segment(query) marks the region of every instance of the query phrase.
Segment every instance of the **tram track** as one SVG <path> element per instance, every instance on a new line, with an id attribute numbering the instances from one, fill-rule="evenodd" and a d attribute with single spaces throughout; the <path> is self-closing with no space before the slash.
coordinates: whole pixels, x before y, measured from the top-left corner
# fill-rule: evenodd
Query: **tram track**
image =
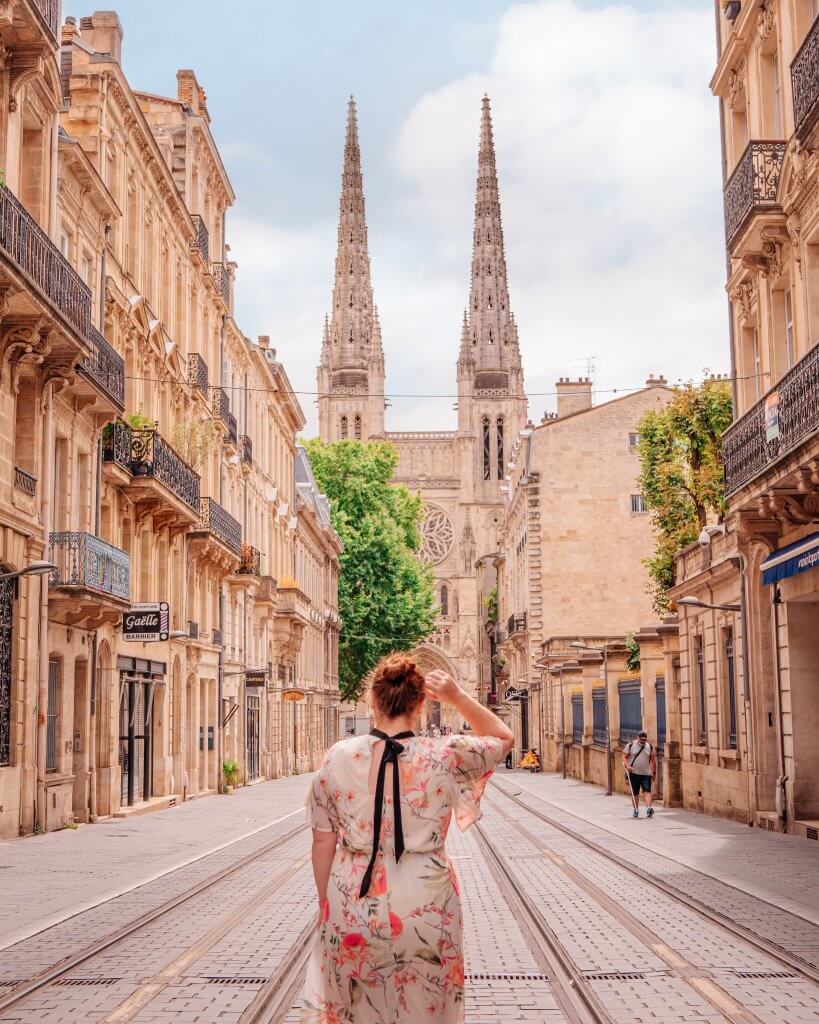
<path id="1" fill-rule="evenodd" d="M 110 951 L 138 932 L 182 907 L 274 853 L 307 831 L 306 823 L 301 823 L 178 894 L 130 920 L 127 924 L 110 932 L 5 992 L 0 993 L 0 1015 L 21 1006 L 35 994 L 52 985 L 63 983 L 76 968 Z M 220 921 L 196 944 L 183 955 L 200 955 L 239 923 L 262 899 L 271 897 L 307 863 L 309 857 L 305 855 L 282 871 L 259 891 Z M 182 960 L 178 958 L 169 967 L 168 979 L 177 975 L 182 967 Z M 154 986 L 157 991 L 168 982 L 160 975 L 146 983 Z M 131 1020 L 132 1015 L 107 1017 L 112 1022 Z"/>
<path id="2" fill-rule="evenodd" d="M 763 937 L 675 886 L 644 871 L 629 861 L 550 815 L 532 806 L 502 784 L 493 779 L 492 786 L 529 814 L 566 835 L 626 871 L 640 880 L 699 914 L 713 924 L 728 931 L 807 980 L 819 986 L 819 971 L 812 964 L 788 950 L 778 943 Z M 711 882 L 715 880 L 693 868 L 685 869 Z M 777 910 L 772 903 L 767 905 Z"/>
<path id="3" fill-rule="evenodd" d="M 624 906 L 549 845 L 548 841 L 532 832 L 517 813 L 513 815 L 495 800 L 485 796 L 484 801 L 490 813 L 498 815 L 504 826 L 517 832 L 539 857 L 552 865 L 586 897 L 604 911 L 622 932 L 629 933 L 634 943 L 645 948 L 648 955 L 662 962 L 664 969 L 643 971 L 613 970 L 609 972 L 581 970 L 567 945 L 550 925 L 530 893 L 526 889 L 512 863 L 523 855 L 510 855 L 508 847 L 499 848 L 481 824 L 476 826 L 483 847 L 493 870 L 501 874 L 510 899 L 515 902 L 543 940 L 555 967 L 555 980 L 563 992 L 578 997 L 589 1024 L 613 1024 L 618 1019 L 617 1006 L 606 1005 L 596 987 L 603 981 L 602 994 L 606 995 L 606 982 L 617 977 L 635 983 L 642 979 L 655 979 L 654 984 L 673 983 L 687 987 L 710 1009 L 732 1024 L 764 1024 L 765 1016 L 758 1016 L 730 992 L 720 971 L 693 962 L 670 941 Z M 651 880 L 605 849 L 555 822 L 505 791 L 505 787 L 496 786 L 509 800 L 535 818 L 539 819 L 638 877 L 642 883 L 653 884 Z M 789 978 L 798 977 L 814 987 L 815 983 L 812 971 L 803 971 L 799 963 L 789 964 L 789 972 L 759 972 L 763 976 Z M 713 914 L 704 915 L 710 924 L 745 940 L 745 936 Z M 781 957 L 761 939 L 751 944 L 774 961 L 784 963 Z M 700 909 L 687 900 L 678 899 L 675 891 L 670 887 L 664 894 L 698 913 Z M 738 972 L 739 977 L 755 977 L 754 971 Z"/>

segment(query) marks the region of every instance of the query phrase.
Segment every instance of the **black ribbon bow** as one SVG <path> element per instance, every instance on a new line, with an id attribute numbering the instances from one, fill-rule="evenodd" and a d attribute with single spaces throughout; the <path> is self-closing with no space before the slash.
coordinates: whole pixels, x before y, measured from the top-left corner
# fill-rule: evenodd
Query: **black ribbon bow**
<path id="1" fill-rule="evenodd" d="M 398 756 L 404 752 L 404 746 L 397 741 L 414 737 L 413 731 L 404 731 L 392 737 L 374 727 L 369 734 L 384 741 L 384 749 L 378 771 L 376 786 L 374 812 L 374 828 L 372 854 L 361 884 L 359 898 L 363 898 L 368 893 L 379 848 L 382 822 L 386 767 L 388 763 L 393 763 L 393 801 L 395 861 L 399 861 L 405 849 L 402 825 L 398 763 Z"/>

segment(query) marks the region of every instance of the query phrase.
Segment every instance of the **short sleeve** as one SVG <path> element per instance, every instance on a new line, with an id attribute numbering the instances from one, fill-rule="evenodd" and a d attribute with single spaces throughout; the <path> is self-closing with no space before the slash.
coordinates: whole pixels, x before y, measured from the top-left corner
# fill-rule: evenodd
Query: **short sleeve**
<path id="1" fill-rule="evenodd" d="M 332 747 L 325 757 L 318 771 L 314 776 L 305 803 L 308 826 L 318 831 L 327 832 L 339 832 L 339 821 L 337 808 L 332 793 L 330 778 L 334 749 Z"/>
<path id="2" fill-rule="evenodd" d="M 442 750 L 442 762 L 455 784 L 454 809 L 457 824 L 462 833 L 481 817 L 480 801 L 488 781 L 503 756 L 503 741 L 494 737 L 456 735 L 447 738 Z"/>

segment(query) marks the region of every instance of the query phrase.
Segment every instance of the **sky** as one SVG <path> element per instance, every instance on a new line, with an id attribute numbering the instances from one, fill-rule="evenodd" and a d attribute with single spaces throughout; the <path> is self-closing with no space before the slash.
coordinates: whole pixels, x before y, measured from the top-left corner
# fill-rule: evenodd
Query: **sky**
<path id="1" fill-rule="evenodd" d="M 672 382 L 728 370 L 728 354 L 718 108 L 707 87 L 716 61 L 713 0 L 414 0 L 409 5 L 373 0 L 279 2 L 266 0 L 117 0 L 124 31 L 123 66 L 133 88 L 175 96 L 177 68 L 192 67 L 206 91 L 213 132 L 238 198 L 228 217 L 228 242 L 238 263 L 235 318 L 246 335 L 270 334 L 308 417 L 307 434 L 316 430 L 315 379 L 323 319 L 330 305 L 347 96 L 356 95 L 374 291 L 382 326 L 390 400 L 387 429 L 454 429 L 455 370 L 463 309 L 467 302 L 481 96 L 491 96 L 512 309 L 518 322 L 531 417 L 536 422 L 555 405 L 554 381 L 593 372 L 598 402 L 661 372 Z M 65 14 L 89 14 L 64 0 Z"/>

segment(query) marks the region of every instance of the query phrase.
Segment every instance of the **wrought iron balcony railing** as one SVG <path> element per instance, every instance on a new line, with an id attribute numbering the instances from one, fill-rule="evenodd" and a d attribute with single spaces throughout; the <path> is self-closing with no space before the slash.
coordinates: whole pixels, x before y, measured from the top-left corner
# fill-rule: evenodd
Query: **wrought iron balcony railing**
<path id="1" fill-rule="evenodd" d="M 199 622 L 190 620 L 188 622 L 188 636 L 193 639 L 199 639 Z"/>
<path id="2" fill-rule="evenodd" d="M 241 524 L 213 499 L 209 497 L 201 497 L 200 502 L 200 527 L 216 537 L 237 554 L 242 555 L 242 533 Z"/>
<path id="3" fill-rule="evenodd" d="M 261 556 L 259 550 L 248 544 L 243 544 L 241 550 L 241 563 L 236 573 L 257 576 L 261 576 Z"/>
<path id="4" fill-rule="evenodd" d="M 252 463 L 253 454 L 252 441 L 250 437 L 246 435 L 242 435 L 239 439 L 241 461 L 248 464 Z"/>
<path id="5" fill-rule="evenodd" d="M 507 630 L 509 637 L 518 632 L 525 632 L 527 627 L 527 616 L 525 612 L 523 613 L 510 615 L 507 623 Z"/>
<path id="6" fill-rule="evenodd" d="M 105 426 L 102 433 L 103 455 L 103 462 L 116 464 L 130 474 L 131 468 L 132 429 L 128 424 L 118 419 Z"/>
<path id="7" fill-rule="evenodd" d="M 28 495 L 34 497 L 36 493 L 37 478 L 16 465 L 14 468 L 14 486 Z"/>
<path id="8" fill-rule="evenodd" d="M 212 641 L 216 646 L 221 646 L 223 642 L 223 635 L 221 630 L 214 628 L 212 631 Z"/>
<path id="9" fill-rule="evenodd" d="M 819 17 L 817 17 L 791 64 L 791 73 L 795 129 L 795 134 L 800 141 L 804 141 L 812 130 L 819 116 Z"/>
<path id="10" fill-rule="evenodd" d="M 780 382 L 724 433 L 722 443 L 726 493 L 729 497 L 819 432 L 819 345 L 815 345 L 780 381 Z"/>
<path id="11" fill-rule="evenodd" d="M 28 277 L 46 298 L 84 337 L 88 336 L 91 325 L 91 294 L 90 290 L 59 250 L 8 188 L 0 184 L 0 247 Z"/>
<path id="12" fill-rule="evenodd" d="M 60 5 L 59 0 L 34 0 L 34 5 L 37 10 L 46 24 L 51 35 L 56 42 L 59 37 L 59 23 Z"/>
<path id="13" fill-rule="evenodd" d="M 238 426 L 236 418 L 233 413 L 229 412 L 227 418 L 228 437 L 233 444 L 238 444 Z"/>
<path id="14" fill-rule="evenodd" d="M 229 280 L 227 270 L 223 262 L 212 263 L 212 276 L 215 286 L 219 292 L 226 307 L 229 306 L 230 291 L 229 286 Z"/>
<path id="15" fill-rule="evenodd" d="M 188 358 L 188 377 L 189 383 L 197 387 L 206 398 L 208 397 L 209 385 L 209 373 L 207 364 L 203 358 L 197 353 L 191 353 Z"/>
<path id="16" fill-rule="evenodd" d="M 87 338 L 91 345 L 90 353 L 79 364 L 81 370 L 100 387 L 121 410 L 124 406 L 125 390 L 125 362 L 97 328 L 91 325 L 87 334 Z"/>
<path id="17" fill-rule="evenodd" d="M 213 393 L 213 410 L 215 415 L 219 416 L 227 428 L 227 435 L 234 444 L 238 444 L 238 424 L 235 416 L 230 410 L 230 402 L 226 391 L 222 388 L 216 388 Z"/>
<path id="18" fill-rule="evenodd" d="M 130 558 L 128 554 L 91 534 L 83 532 L 55 532 L 50 534 L 51 559 L 58 568 L 51 575 L 50 583 L 53 588 L 74 587 L 87 589 L 110 595 L 124 601 L 130 601 Z"/>
<path id="19" fill-rule="evenodd" d="M 151 477 L 162 483 L 178 498 L 194 510 L 199 511 L 200 493 L 200 479 L 197 473 L 184 461 L 167 441 L 154 429 L 132 430 L 131 459 L 130 473 L 135 477 Z"/>
<path id="20" fill-rule="evenodd" d="M 194 214 L 192 217 L 196 234 L 195 238 L 191 245 L 191 250 L 198 250 L 205 262 L 209 262 L 209 237 L 207 228 L 203 219 L 200 215 Z"/>
<path id="21" fill-rule="evenodd" d="M 747 147 L 725 186 L 724 199 L 726 242 L 730 247 L 751 216 L 759 212 L 777 208 L 777 195 L 780 175 L 786 144 L 774 141 L 752 141 Z"/>

